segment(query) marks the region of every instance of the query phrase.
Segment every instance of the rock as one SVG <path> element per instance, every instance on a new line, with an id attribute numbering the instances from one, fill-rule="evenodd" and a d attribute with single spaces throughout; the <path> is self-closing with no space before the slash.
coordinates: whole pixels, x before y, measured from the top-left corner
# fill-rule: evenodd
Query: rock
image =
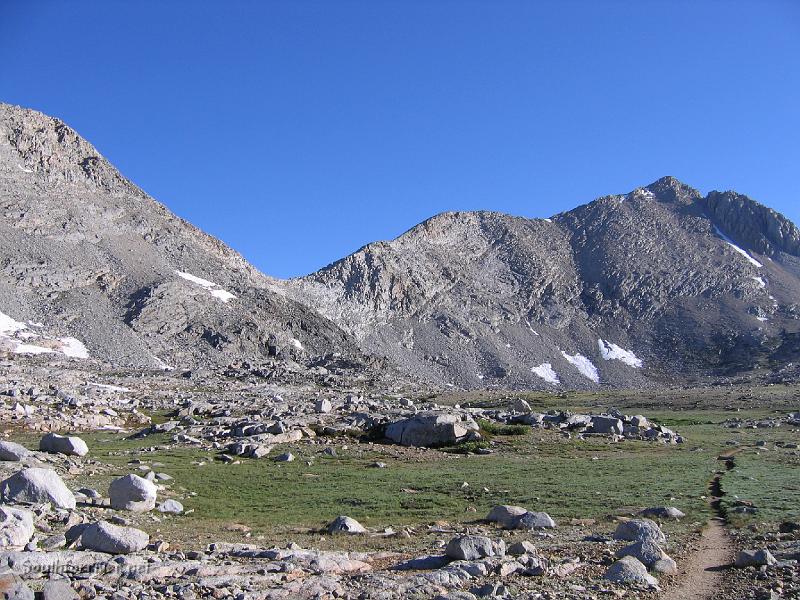
<path id="1" fill-rule="evenodd" d="M 621 435 L 623 432 L 623 423 L 619 418 L 607 416 L 597 415 L 591 417 L 590 429 L 591 433 L 606 434 Z"/>
<path id="2" fill-rule="evenodd" d="M 79 600 L 79 596 L 72 587 L 68 579 L 51 579 L 43 585 L 41 600 Z"/>
<path id="3" fill-rule="evenodd" d="M 650 567 L 663 558 L 668 558 L 659 545 L 650 539 L 635 542 L 617 551 L 616 555 L 618 559 L 627 556 L 632 556 L 648 567 Z"/>
<path id="4" fill-rule="evenodd" d="M 650 567 L 655 573 L 673 575 L 677 574 L 678 571 L 676 562 L 671 558 L 667 556 L 658 560 Z"/>
<path id="5" fill-rule="evenodd" d="M 386 429 L 385 435 L 389 439 L 404 446 L 423 447 L 434 447 L 457 443 L 471 437 L 477 436 L 479 427 L 475 421 L 470 418 L 464 420 L 458 415 L 444 413 L 426 412 L 421 412 L 410 418 L 392 423 Z"/>
<path id="6" fill-rule="evenodd" d="M 512 529 L 518 519 L 528 511 L 523 507 L 507 505 L 498 505 L 493 507 L 485 519 L 486 521 L 498 523 L 502 527 L 506 529 Z"/>
<path id="7" fill-rule="evenodd" d="M 55 471 L 43 468 L 31 467 L 18 472 L 0 483 L 0 493 L 4 501 L 15 503 L 44 503 L 49 502 L 58 508 L 73 509 L 76 505 L 76 501 L 72 492 L 68 489 Z"/>
<path id="8" fill-rule="evenodd" d="M 277 462 L 292 462 L 295 460 L 295 456 L 292 453 L 288 452 L 278 455 L 273 459 Z"/>
<path id="9" fill-rule="evenodd" d="M 39 449 L 44 452 L 55 453 L 59 453 L 72 456 L 85 456 L 89 450 L 87 444 L 80 437 L 74 436 L 63 436 L 53 433 L 48 433 L 40 440 Z"/>
<path id="10" fill-rule="evenodd" d="M 442 568 L 451 562 L 450 557 L 439 555 L 429 555 L 410 559 L 393 567 L 394 570 L 430 570 Z"/>
<path id="11" fill-rule="evenodd" d="M 125 527 L 113 525 L 105 521 L 101 521 L 87 526 L 81 534 L 80 542 L 83 547 L 92 550 L 112 554 L 126 554 L 143 550 L 149 542 L 149 535 L 145 532 L 132 527 Z"/>
<path id="12" fill-rule="evenodd" d="M 356 520 L 346 516 L 338 516 L 333 522 L 328 525 L 327 530 L 330 533 L 334 534 L 338 533 L 357 534 L 361 534 L 366 533 L 366 529 Z"/>
<path id="13" fill-rule="evenodd" d="M 658 587 L 658 580 L 649 574 L 645 565 L 635 558 L 631 556 L 627 556 L 612 564 L 604 574 L 604 578 L 613 582 L 630 585 L 642 585 L 652 587 Z"/>
<path id="14" fill-rule="evenodd" d="M 28 587 L 26 583 L 16 575 L 8 571 L 0 573 L 0 590 L 2 600 L 35 600 L 34 592 Z"/>
<path id="15" fill-rule="evenodd" d="M 27 544 L 33 535 L 35 530 L 33 520 L 33 515 L 30 511 L 22 509 L 4 506 L 0 506 L 0 548 L 21 548 Z"/>
<path id="16" fill-rule="evenodd" d="M 734 566 L 738 568 L 744 568 L 752 566 L 767 566 L 776 564 L 777 561 L 768 549 L 762 549 L 758 550 L 744 550 L 737 553 L 735 560 Z"/>
<path id="17" fill-rule="evenodd" d="M 513 556 L 530 555 L 536 555 L 538 552 L 536 546 L 532 543 L 528 541 L 521 541 L 513 544 L 509 547 L 507 553 Z"/>
<path id="18" fill-rule="evenodd" d="M 134 474 L 130 474 L 112 481 L 109 487 L 109 495 L 111 507 L 117 510 L 129 510 L 135 512 L 147 512 L 155 507 L 157 492 L 155 484 Z"/>
<path id="19" fill-rule="evenodd" d="M 98 499 L 102 497 L 102 496 L 98 491 L 91 488 L 87 488 L 79 488 L 75 493 L 91 499 Z"/>
<path id="20" fill-rule="evenodd" d="M 320 399 L 315 402 L 314 408 L 316 413 L 330 413 L 332 410 L 332 404 L 330 400 L 324 399 Z"/>
<path id="21" fill-rule="evenodd" d="M 491 540 L 487 536 L 469 535 L 452 538 L 446 548 L 446 555 L 452 559 L 457 560 L 466 560 L 470 561 L 495 555 L 494 546 Z"/>
<path id="22" fill-rule="evenodd" d="M 4 441 L 0 441 L 0 461 L 19 461 L 27 457 L 31 453 L 23 446 L 14 442 Z"/>
<path id="23" fill-rule="evenodd" d="M 658 525 L 653 521 L 649 519 L 634 519 L 619 523 L 612 537 L 617 540 L 638 541 L 651 540 L 658 544 L 662 544 L 666 543 L 666 538 Z"/>
<path id="24" fill-rule="evenodd" d="M 525 413 L 531 413 L 531 407 L 529 403 L 523 399 L 519 398 L 514 400 L 511 407 L 514 412 Z"/>
<path id="25" fill-rule="evenodd" d="M 652 517 L 664 519 L 674 519 L 678 520 L 686 517 L 685 513 L 674 507 L 651 507 L 643 510 L 640 514 L 646 517 Z"/>
<path id="26" fill-rule="evenodd" d="M 533 529 L 547 529 L 557 527 L 555 522 L 547 513 L 541 512 L 536 512 L 528 511 L 519 517 L 514 523 L 514 529 L 530 530 Z"/>
<path id="27" fill-rule="evenodd" d="M 184 510 L 183 504 L 178 501 L 173 499 L 168 499 L 161 503 L 158 507 L 158 511 L 163 513 L 178 514 L 182 513 Z"/>

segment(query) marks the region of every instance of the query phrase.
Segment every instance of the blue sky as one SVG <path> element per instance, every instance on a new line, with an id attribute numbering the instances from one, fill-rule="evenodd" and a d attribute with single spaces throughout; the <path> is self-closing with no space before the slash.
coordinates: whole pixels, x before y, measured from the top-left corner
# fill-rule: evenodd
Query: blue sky
<path id="1" fill-rule="evenodd" d="M 3 0 L 0 4 L 0 100 L 30 107 L 61 117 L 98 147 L 124 174 L 178 214 L 227 242 L 268 274 L 285 277 L 311 272 L 373 240 L 392 238 L 431 215 L 447 210 L 487 209 L 543 218 L 606 194 L 626 192 L 668 173 L 703 191 L 733 188 L 800 220 L 800 1 L 502 1 L 437 0 L 203 1 L 53 1 Z"/>

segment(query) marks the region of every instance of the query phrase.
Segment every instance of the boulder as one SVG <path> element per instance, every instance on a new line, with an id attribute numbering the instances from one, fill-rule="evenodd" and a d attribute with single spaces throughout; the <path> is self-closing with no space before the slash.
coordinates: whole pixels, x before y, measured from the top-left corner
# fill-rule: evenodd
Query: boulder
<path id="1" fill-rule="evenodd" d="M 320 399 L 315 402 L 314 408 L 316 413 L 322 414 L 331 412 L 333 407 L 331 401 L 327 399 Z"/>
<path id="2" fill-rule="evenodd" d="M 497 523 L 502 527 L 506 529 L 512 529 L 518 519 L 528 511 L 523 507 L 507 505 L 498 505 L 493 507 L 486 518 L 487 521 Z"/>
<path id="3" fill-rule="evenodd" d="M 604 578 L 612 582 L 631 585 L 654 587 L 658 587 L 658 580 L 649 574 L 645 565 L 635 558 L 631 556 L 627 556 L 612 564 L 604 574 Z"/>
<path id="4" fill-rule="evenodd" d="M 661 559 L 668 558 L 659 545 L 650 539 L 635 542 L 617 551 L 616 558 L 622 558 L 626 556 L 633 556 L 649 568 Z"/>
<path id="5" fill-rule="evenodd" d="M 463 419 L 457 415 L 445 413 L 421 412 L 410 418 L 392 423 L 386 429 L 385 435 L 389 439 L 404 446 L 423 447 L 434 447 L 455 444 L 468 439 L 478 439 L 478 431 L 479 427 L 475 421 L 470 418 Z"/>
<path id="6" fill-rule="evenodd" d="M 34 600 L 35 596 L 33 591 L 27 585 L 25 582 L 12 572 L 6 570 L 0 573 L 0 590 L 3 600 Z"/>
<path id="7" fill-rule="evenodd" d="M 446 548 L 445 554 L 450 558 L 454 560 L 464 560 L 471 561 L 495 555 L 494 545 L 488 536 L 466 535 L 451 539 Z"/>
<path id="8" fill-rule="evenodd" d="M 662 506 L 660 507 L 652 507 L 644 509 L 640 514 L 646 517 L 653 517 L 663 519 L 674 519 L 678 520 L 686 517 L 685 513 L 674 507 L 666 507 Z"/>
<path id="9" fill-rule="evenodd" d="M 184 509 L 183 505 L 179 501 L 172 499 L 168 499 L 160 504 L 158 507 L 158 511 L 164 513 L 174 514 L 178 514 L 182 513 Z"/>
<path id="10" fill-rule="evenodd" d="M 366 529 L 356 520 L 346 516 L 338 516 L 333 522 L 328 525 L 327 530 L 330 533 L 335 534 L 339 533 L 354 534 L 361 534 L 366 533 Z"/>
<path id="11" fill-rule="evenodd" d="M 155 507 L 157 492 L 155 484 L 134 474 L 130 474 L 112 481 L 109 487 L 109 495 L 111 507 L 117 510 L 127 510 L 135 512 L 147 512 Z"/>
<path id="12" fill-rule="evenodd" d="M 76 505 L 75 496 L 66 486 L 55 471 L 43 468 L 31 467 L 18 472 L 0 483 L 0 494 L 4 501 L 15 503 L 29 503 L 36 504 L 48 502 L 58 508 L 73 509 Z"/>
<path id="13" fill-rule="evenodd" d="M 131 527 L 125 527 L 113 525 L 105 521 L 101 521 L 85 527 L 80 538 L 81 546 L 87 549 L 112 554 L 126 554 L 143 550 L 149 542 L 149 535 L 144 531 Z"/>
<path id="14" fill-rule="evenodd" d="M 0 548 L 11 549 L 24 547 L 29 542 L 35 531 L 33 520 L 33 514 L 27 510 L 4 506 L 0 506 Z"/>
<path id="15" fill-rule="evenodd" d="M 545 529 L 554 528 L 557 526 L 555 522 L 547 513 L 541 512 L 528 511 L 519 517 L 517 519 L 514 523 L 513 529 L 529 530 L 536 529 Z"/>
<path id="16" fill-rule="evenodd" d="M 23 446 L 14 442 L 4 441 L 0 441 L 0 461 L 20 461 L 28 456 L 31 453 Z"/>
<path id="17" fill-rule="evenodd" d="M 42 589 L 42 600 L 80 600 L 79 596 L 72 587 L 68 579 L 51 579 L 45 583 Z"/>
<path id="18" fill-rule="evenodd" d="M 538 552 L 536 546 L 532 543 L 528 541 L 522 541 L 512 544 L 508 549 L 508 554 L 513 556 L 532 555 L 536 555 Z"/>
<path id="19" fill-rule="evenodd" d="M 44 452 L 53 453 L 59 453 L 72 456 L 85 456 L 89 450 L 87 445 L 80 437 L 74 436 L 63 436 L 53 433 L 48 433 L 40 440 L 39 449 Z"/>
<path id="20" fill-rule="evenodd" d="M 591 417 L 590 431 L 592 433 L 612 435 L 621 435 L 623 432 L 623 422 L 619 418 L 607 416 L 597 415 Z"/>
<path id="21" fill-rule="evenodd" d="M 734 566 L 738 568 L 744 568 L 752 566 L 756 566 L 756 567 L 773 565 L 777 563 L 777 561 L 768 549 L 762 549 L 758 550 L 745 550 L 738 552 L 735 558 Z"/>
<path id="22" fill-rule="evenodd" d="M 656 573 L 662 574 L 675 575 L 678 571 L 676 562 L 671 558 L 665 555 L 665 557 L 658 560 L 651 566 L 652 571 Z"/>
<path id="23" fill-rule="evenodd" d="M 619 523 L 612 537 L 617 540 L 638 541 L 650 540 L 658 544 L 662 544 L 666 543 L 666 538 L 657 523 L 649 519 L 634 519 Z"/>

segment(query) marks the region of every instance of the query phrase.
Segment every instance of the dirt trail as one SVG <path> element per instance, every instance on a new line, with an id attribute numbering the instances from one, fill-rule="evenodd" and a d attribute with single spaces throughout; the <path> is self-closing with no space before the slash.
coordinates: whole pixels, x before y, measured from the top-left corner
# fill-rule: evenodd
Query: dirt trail
<path id="1" fill-rule="evenodd" d="M 720 597 L 725 572 L 733 562 L 734 554 L 734 547 L 731 539 L 724 527 L 724 514 L 721 504 L 722 491 L 721 480 L 723 473 L 719 471 L 709 484 L 710 497 L 709 501 L 717 516 L 709 521 L 701 536 L 700 546 L 689 558 L 677 586 L 666 591 L 663 600 L 712 600 Z M 734 457 L 732 453 L 720 457 L 728 470 L 734 468 Z"/>

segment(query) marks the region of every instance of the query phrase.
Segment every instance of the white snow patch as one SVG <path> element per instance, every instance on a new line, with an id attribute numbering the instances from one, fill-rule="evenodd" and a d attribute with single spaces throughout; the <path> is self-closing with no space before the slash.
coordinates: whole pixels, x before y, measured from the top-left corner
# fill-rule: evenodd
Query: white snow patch
<path id="1" fill-rule="evenodd" d="M 552 223 L 553 222 L 551 218 L 544 218 L 543 220 L 549 223 Z"/>
<path id="2" fill-rule="evenodd" d="M 544 363 L 536 367 L 532 367 L 531 371 L 546 382 L 556 385 L 561 384 L 558 375 L 552 367 L 551 363 Z"/>
<path id="3" fill-rule="evenodd" d="M 762 322 L 767 322 L 770 320 L 766 317 L 760 316 L 757 316 L 756 319 Z"/>
<path id="4" fill-rule="evenodd" d="M 641 368 L 643 364 L 642 360 L 637 357 L 633 352 L 625 349 L 613 343 L 598 339 L 598 345 L 602 358 L 607 361 L 614 360 L 618 360 L 634 368 Z"/>
<path id="5" fill-rule="evenodd" d="M 16 354 L 43 354 L 54 353 L 53 349 L 43 347 L 30 344 L 18 343 L 15 348 L 11 351 Z"/>
<path id="6" fill-rule="evenodd" d="M 26 173 L 33 173 L 33 170 L 27 168 L 22 166 L 22 165 L 17 164 L 17 167 L 22 171 Z"/>
<path id="7" fill-rule="evenodd" d="M 570 363 L 577 368 L 582 375 L 598 384 L 600 379 L 598 370 L 588 358 L 580 354 L 570 355 L 566 352 L 562 351 L 563 357 Z"/>
<path id="8" fill-rule="evenodd" d="M 66 337 L 58 339 L 62 344 L 61 351 L 64 355 L 69 357 L 85 359 L 89 358 L 89 354 L 87 349 L 83 343 L 75 338 L 71 337 Z"/>
<path id="9" fill-rule="evenodd" d="M 170 366 L 165 363 L 159 358 L 157 356 L 153 356 L 154 360 L 158 363 L 159 367 L 160 368 L 165 371 L 173 371 L 174 367 Z"/>
<path id="10" fill-rule="evenodd" d="M 484 375 L 480 374 L 477 374 L 476 376 L 479 380 L 483 380 L 484 379 Z"/>
<path id="11" fill-rule="evenodd" d="M 5 335 L 14 333 L 21 330 L 26 329 L 26 325 L 22 323 L 15 320 L 9 316 L 1 312 L 0 313 L 0 335 Z"/>
<path id="12" fill-rule="evenodd" d="M 294 338 L 290 338 L 290 342 L 295 348 L 299 350 L 303 350 L 303 346 L 301 342 L 298 339 Z"/>
<path id="13" fill-rule="evenodd" d="M 538 337 L 539 336 L 540 336 L 538 332 L 533 329 L 529 320 L 526 320 L 526 323 L 530 332 Z"/>
<path id="14" fill-rule="evenodd" d="M 752 279 L 758 283 L 759 287 L 763 289 L 767 287 L 766 281 L 761 277 L 752 277 Z"/>
<path id="15" fill-rule="evenodd" d="M 125 387 L 98 383 L 92 382 L 87 382 L 87 385 L 93 387 L 105 390 L 117 392 L 128 392 L 131 390 Z"/>
<path id="16" fill-rule="evenodd" d="M 30 322 L 29 320 L 27 324 L 32 327 L 39 328 L 43 328 L 44 326 L 44 324 L 31 321 Z"/>
<path id="17" fill-rule="evenodd" d="M 176 270 L 175 273 L 182 278 L 196 284 L 209 290 L 210 294 L 225 303 L 237 297 L 235 295 L 221 288 L 215 283 L 187 272 Z"/>
<path id="18" fill-rule="evenodd" d="M 731 246 L 735 251 L 739 253 L 744 257 L 754 266 L 758 268 L 762 268 L 763 264 L 753 258 L 750 254 L 740 247 L 738 246 L 715 225 L 714 229 L 718 236 Z"/>
<path id="19" fill-rule="evenodd" d="M 215 289 L 210 291 L 211 295 L 217 298 L 226 303 L 232 299 L 236 299 L 235 295 L 223 289 Z"/>

